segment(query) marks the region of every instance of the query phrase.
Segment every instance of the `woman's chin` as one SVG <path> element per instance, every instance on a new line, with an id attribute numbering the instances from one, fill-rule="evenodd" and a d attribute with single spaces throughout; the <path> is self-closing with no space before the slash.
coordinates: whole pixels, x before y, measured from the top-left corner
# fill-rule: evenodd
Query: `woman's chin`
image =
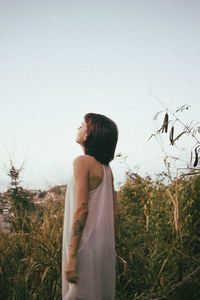
<path id="1" fill-rule="evenodd" d="M 81 145 L 82 145 L 81 141 L 77 138 L 76 139 L 76 143 L 77 143 Z"/>

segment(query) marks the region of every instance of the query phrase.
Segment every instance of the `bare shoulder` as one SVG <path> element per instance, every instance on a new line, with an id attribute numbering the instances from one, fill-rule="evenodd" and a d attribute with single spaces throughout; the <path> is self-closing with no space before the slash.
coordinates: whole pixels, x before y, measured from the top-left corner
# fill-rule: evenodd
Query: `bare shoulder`
<path id="1" fill-rule="evenodd" d="M 79 169 L 88 169 L 89 164 L 89 160 L 87 156 L 85 155 L 80 155 L 78 156 L 74 159 L 73 164 L 74 168 Z"/>

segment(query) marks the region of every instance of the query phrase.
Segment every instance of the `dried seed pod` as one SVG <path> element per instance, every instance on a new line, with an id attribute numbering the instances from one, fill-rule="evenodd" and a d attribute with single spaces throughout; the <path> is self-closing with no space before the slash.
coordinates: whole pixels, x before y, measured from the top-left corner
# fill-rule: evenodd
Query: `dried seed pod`
<path id="1" fill-rule="evenodd" d="M 198 153 L 197 149 L 199 146 L 195 148 L 195 160 L 193 166 L 196 167 L 198 163 Z"/>
<path id="2" fill-rule="evenodd" d="M 193 152 L 191 150 L 190 162 L 190 166 L 192 164 L 193 156 Z"/>
<path id="3" fill-rule="evenodd" d="M 174 145 L 174 126 L 172 126 L 170 132 L 169 138 L 172 145 Z"/>
<path id="4" fill-rule="evenodd" d="M 168 126 L 168 113 L 166 113 L 164 119 L 162 129 L 162 134 L 164 131 L 164 129 L 167 134 Z"/>

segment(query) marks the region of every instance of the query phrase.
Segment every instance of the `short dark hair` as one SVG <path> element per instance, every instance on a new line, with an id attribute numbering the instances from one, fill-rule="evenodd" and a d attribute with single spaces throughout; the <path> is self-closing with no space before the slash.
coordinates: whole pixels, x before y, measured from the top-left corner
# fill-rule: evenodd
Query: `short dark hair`
<path id="1" fill-rule="evenodd" d="M 114 157 L 115 150 L 118 138 L 118 129 L 115 123 L 109 118 L 104 115 L 93 113 L 89 113 L 84 116 L 84 119 L 87 125 L 87 136 L 84 142 L 85 154 L 93 156 L 96 160 L 105 165 L 109 165 L 110 162 Z"/>

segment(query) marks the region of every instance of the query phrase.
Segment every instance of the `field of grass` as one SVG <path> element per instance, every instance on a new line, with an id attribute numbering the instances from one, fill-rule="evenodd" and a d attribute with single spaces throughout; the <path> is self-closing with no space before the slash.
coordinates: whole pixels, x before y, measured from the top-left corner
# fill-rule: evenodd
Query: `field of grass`
<path id="1" fill-rule="evenodd" d="M 182 178 L 167 184 L 165 175 L 159 176 L 153 181 L 150 177 L 142 178 L 137 174 L 128 172 L 126 183 L 122 186 L 118 196 L 120 211 L 119 227 L 116 236 L 117 269 L 116 278 L 116 300 L 142 299 L 200 300 L 200 176 Z M 19 216 L 12 219 L 11 234 L 0 232 L 0 299 L 5 300 L 61 300 L 61 258 L 63 223 L 64 194 L 59 194 L 55 202 L 49 202 L 47 206 L 33 210 L 30 215 L 23 213 L 23 220 L 19 220 Z"/>

